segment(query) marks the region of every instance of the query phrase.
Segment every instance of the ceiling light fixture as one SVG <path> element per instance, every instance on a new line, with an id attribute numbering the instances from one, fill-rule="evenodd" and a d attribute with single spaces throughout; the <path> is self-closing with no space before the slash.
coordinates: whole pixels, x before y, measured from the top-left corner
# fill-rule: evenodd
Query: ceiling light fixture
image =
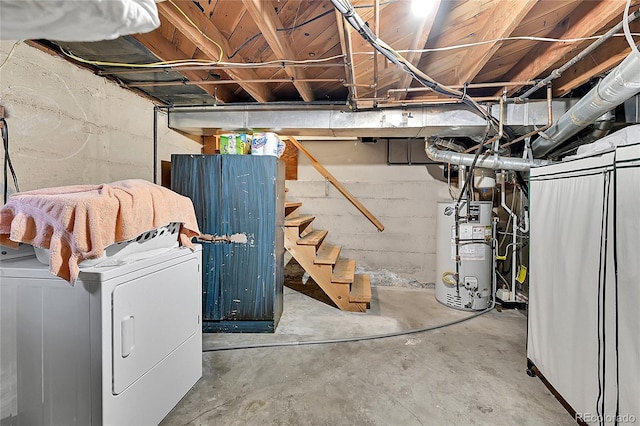
<path id="1" fill-rule="evenodd" d="M 412 0 L 411 5 L 411 10 L 413 15 L 417 17 L 422 18 L 428 16 L 432 12 L 434 4 L 433 0 Z"/>

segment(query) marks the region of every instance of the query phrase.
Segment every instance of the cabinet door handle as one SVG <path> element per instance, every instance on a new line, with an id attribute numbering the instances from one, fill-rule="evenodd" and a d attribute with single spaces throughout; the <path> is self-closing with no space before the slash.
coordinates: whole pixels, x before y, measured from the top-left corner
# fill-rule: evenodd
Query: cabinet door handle
<path id="1" fill-rule="evenodd" d="M 129 356 L 133 350 L 135 345 L 135 320 L 134 316 L 130 315 L 125 317 L 121 320 L 121 355 L 123 359 Z"/>

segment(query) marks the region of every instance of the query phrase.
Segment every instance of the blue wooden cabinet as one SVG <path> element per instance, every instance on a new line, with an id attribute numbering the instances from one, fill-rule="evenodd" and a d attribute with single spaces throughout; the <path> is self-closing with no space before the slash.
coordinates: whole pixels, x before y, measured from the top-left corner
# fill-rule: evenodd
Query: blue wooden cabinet
<path id="1" fill-rule="evenodd" d="M 193 202 L 201 233 L 231 237 L 232 243 L 203 243 L 203 332 L 274 332 L 282 312 L 282 296 L 284 276 L 283 258 L 284 254 L 283 228 L 284 224 L 284 163 L 274 156 L 233 155 L 172 155 L 171 174 L 171 184 L 173 190 L 190 198 Z"/>

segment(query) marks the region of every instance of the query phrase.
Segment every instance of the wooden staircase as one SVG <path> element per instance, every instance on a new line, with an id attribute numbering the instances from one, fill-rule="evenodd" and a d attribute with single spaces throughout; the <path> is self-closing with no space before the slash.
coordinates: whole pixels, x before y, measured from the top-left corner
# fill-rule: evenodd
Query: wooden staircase
<path id="1" fill-rule="evenodd" d="M 355 274 L 355 261 L 348 259 L 339 259 L 341 247 L 332 245 L 326 242 L 327 231 L 319 230 L 314 230 L 312 224 L 315 217 L 300 215 L 301 202 L 285 202 L 285 224 L 284 237 L 285 247 L 292 256 L 307 272 L 336 305 L 340 310 L 359 312 L 365 312 L 371 299 L 371 288 L 369 274 Z"/>

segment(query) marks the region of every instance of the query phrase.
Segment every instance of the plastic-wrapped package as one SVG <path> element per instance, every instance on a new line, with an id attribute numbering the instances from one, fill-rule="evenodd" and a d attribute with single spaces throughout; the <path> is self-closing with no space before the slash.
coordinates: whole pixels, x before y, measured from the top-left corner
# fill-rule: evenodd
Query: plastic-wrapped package
<path id="1" fill-rule="evenodd" d="M 266 132 L 262 133 L 254 133 L 253 136 L 251 146 L 251 155 L 270 155 L 280 157 L 284 152 L 286 146 L 284 142 L 280 139 L 278 135 L 272 132 Z"/>
<path id="2" fill-rule="evenodd" d="M 242 155 L 251 153 L 251 137 L 246 134 L 224 134 L 220 136 L 220 154 L 235 154 Z"/>

